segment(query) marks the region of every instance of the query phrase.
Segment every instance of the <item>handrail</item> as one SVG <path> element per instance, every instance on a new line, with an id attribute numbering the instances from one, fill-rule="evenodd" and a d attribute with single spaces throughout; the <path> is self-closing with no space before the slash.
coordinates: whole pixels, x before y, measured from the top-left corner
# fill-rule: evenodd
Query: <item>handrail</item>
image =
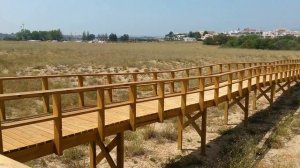
<path id="1" fill-rule="evenodd" d="M 27 98 L 36 97 L 41 97 L 46 95 L 59 94 L 68 94 L 82 92 L 94 91 L 94 90 L 102 88 L 105 89 L 110 89 L 127 88 L 131 85 L 142 85 L 155 84 L 159 82 L 178 82 L 184 80 L 192 80 L 202 78 L 208 79 L 214 77 L 220 77 L 225 75 L 232 74 L 249 70 L 255 70 L 256 68 L 269 67 L 271 66 L 263 65 L 265 66 L 258 66 L 247 68 L 242 69 L 234 71 L 221 73 L 219 74 L 203 76 L 197 76 L 187 77 L 172 79 L 157 80 L 145 81 L 133 82 L 121 83 L 105 85 L 98 85 L 88 86 L 69 88 L 58 89 L 46 90 L 36 91 L 32 91 L 13 93 L 8 93 L 0 94 L 0 100 L 10 100 Z M 300 64 L 282 64 L 278 65 L 275 66 L 297 65 L 300 65 Z M 263 75 L 269 75 L 272 73 L 267 73 Z M 291 70 L 286 70 L 288 71 L 284 71 L 284 72 L 288 72 Z"/>

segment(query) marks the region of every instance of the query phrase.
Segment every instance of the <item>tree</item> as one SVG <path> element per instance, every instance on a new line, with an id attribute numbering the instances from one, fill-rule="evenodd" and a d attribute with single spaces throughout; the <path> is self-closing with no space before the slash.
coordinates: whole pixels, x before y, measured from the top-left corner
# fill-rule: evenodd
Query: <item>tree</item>
<path id="1" fill-rule="evenodd" d="M 35 40 L 41 40 L 40 32 L 36 31 L 32 31 L 31 36 L 32 39 Z"/>
<path id="2" fill-rule="evenodd" d="M 106 34 L 100 34 L 97 36 L 98 40 L 105 41 L 109 40 L 108 39 L 108 35 Z"/>
<path id="3" fill-rule="evenodd" d="M 200 32 L 194 32 L 190 31 L 188 34 L 188 37 L 195 38 L 196 40 L 200 40 L 201 36 Z"/>
<path id="4" fill-rule="evenodd" d="M 188 37 L 194 38 L 194 34 L 191 30 L 188 34 Z"/>
<path id="5" fill-rule="evenodd" d="M 118 38 L 116 34 L 112 33 L 109 35 L 109 41 L 115 41 L 113 42 L 117 41 Z"/>
<path id="6" fill-rule="evenodd" d="M 22 30 L 16 33 L 17 39 L 20 40 L 30 40 L 31 38 L 31 34 L 30 30 L 24 29 L 22 29 Z"/>
<path id="7" fill-rule="evenodd" d="M 165 40 L 169 40 L 170 41 L 175 39 L 175 34 L 171 31 L 166 35 L 165 36 Z"/>
<path id="8" fill-rule="evenodd" d="M 90 41 L 94 40 L 95 39 L 95 35 L 93 34 L 88 34 L 87 36 L 87 40 Z"/>
<path id="9" fill-rule="evenodd" d="M 85 30 L 82 35 L 82 41 L 86 41 L 87 37 Z"/>
<path id="10" fill-rule="evenodd" d="M 119 38 L 121 39 L 119 40 L 124 41 L 128 41 L 129 39 L 129 35 L 127 34 L 125 34 Z"/>
<path id="11" fill-rule="evenodd" d="M 207 34 L 209 34 L 208 31 L 205 30 L 203 33 L 203 37 L 204 36 Z"/>

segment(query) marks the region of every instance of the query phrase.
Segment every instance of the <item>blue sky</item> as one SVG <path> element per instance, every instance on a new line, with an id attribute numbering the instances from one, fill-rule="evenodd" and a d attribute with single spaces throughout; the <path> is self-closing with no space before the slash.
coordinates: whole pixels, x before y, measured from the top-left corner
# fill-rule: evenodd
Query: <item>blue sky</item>
<path id="1" fill-rule="evenodd" d="M 286 27 L 295 30 L 300 30 L 300 0 L 199 0 L 84 0 L 0 0 L 0 32 L 7 33 L 15 32 L 19 31 L 22 24 L 25 24 L 25 28 L 32 30 L 47 30 L 60 28 L 64 34 L 80 34 L 85 30 L 95 34 L 115 32 L 119 35 L 126 33 L 130 35 L 141 35 L 162 36 L 170 31 L 179 32 L 187 32 L 191 30 L 207 30 L 226 31 L 234 29 L 247 27 L 256 28 L 260 30 L 271 30 L 278 27 Z"/>

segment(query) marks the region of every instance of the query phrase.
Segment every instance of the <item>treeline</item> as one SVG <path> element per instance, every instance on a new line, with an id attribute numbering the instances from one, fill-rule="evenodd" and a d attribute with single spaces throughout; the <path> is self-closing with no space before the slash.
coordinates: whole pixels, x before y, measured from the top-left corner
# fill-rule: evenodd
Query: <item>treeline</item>
<path id="1" fill-rule="evenodd" d="M 203 41 L 204 44 L 209 45 L 220 45 L 226 47 L 241 48 L 256 49 L 260 49 L 281 50 L 300 50 L 300 37 L 291 36 L 291 35 L 287 36 L 283 36 L 274 38 L 264 38 L 261 36 L 255 35 L 251 35 L 236 37 L 231 37 L 224 34 L 219 34 L 219 35 L 207 38 Z"/>
<path id="2" fill-rule="evenodd" d="M 97 39 L 97 40 L 106 41 L 110 41 L 114 42 L 119 41 L 129 41 L 129 35 L 127 34 L 125 34 L 119 37 L 116 34 L 112 33 L 108 35 L 106 34 L 99 34 L 97 37 L 93 34 L 89 34 L 91 33 L 87 32 L 84 31 L 82 35 L 82 41 L 91 41 Z"/>
<path id="3" fill-rule="evenodd" d="M 20 30 L 22 31 L 17 32 L 15 37 L 9 37 L 11 38 L 6 40 L 42 40 L 40 41 L 54 40 L 61 41 L 63 39 L 63 35 L 60 29 L 56 30 L 44 31 L 32 31 L 25 29 Z"/>

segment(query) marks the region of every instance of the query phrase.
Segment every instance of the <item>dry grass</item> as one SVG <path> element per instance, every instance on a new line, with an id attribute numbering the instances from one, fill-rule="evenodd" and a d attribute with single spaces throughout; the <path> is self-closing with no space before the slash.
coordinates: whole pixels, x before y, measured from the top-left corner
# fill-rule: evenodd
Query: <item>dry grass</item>
<path id="1" fill-rule="evenodd" d="M 0 41 L 0 71 L 13 75 L 21 69 L 29 66 L 33 67 L 40 68 L 46 65 L 69 65 L 80 64 L 97 65 L 101 64 L 107 67 L 114 66 L 128 67 L 151 68 L 171 69 L 175 66 L 183 66 L 200 65 L 208 63 L 241 61 L 268 61 L 282 59 L 294 59 L 299 58 L 300 52 L 294 51 L 276 51 L 260 50 L 238 49 L 221 48 L 214 46 L 206 46 L 199 43 L 166 42 L 156 43 L 118 43 L 98 44 L 76 43 L 62 43 L 40 42 L 12 42 Z M 178 64 L 178 63 L 185 63 L 184 65 Z M 158 62 L 151 62 L 155 60 Z"/>

